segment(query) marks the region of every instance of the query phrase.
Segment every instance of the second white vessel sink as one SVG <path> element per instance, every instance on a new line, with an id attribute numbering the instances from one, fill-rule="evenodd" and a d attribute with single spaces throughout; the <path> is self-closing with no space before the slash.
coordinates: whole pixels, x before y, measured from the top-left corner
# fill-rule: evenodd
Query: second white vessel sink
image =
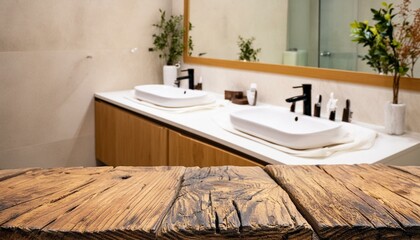
<path id="1" fill-rule="evenodd" d="M 237 111 L 230 114 L 230 120 L 235 129 L 268 141 L 280 145 L 295 149 L 308 149 L 317 148 L 340 143 L 343 137 L 341 130 L 341 124 L 336 122 L 293 113 L 283 108 L 271 107 L 259 107 L 255 108 Z"/>
<path id="2" fill-rule="evenodd" d="M 194 106 L 207 104 L 211 103 L 215 101 L 215 99 L 207 94 L 207 92 L 201 91 L 178 88 L 166 85 L 140 85 L 135 87 L 135 97 L 139 99 L 159 106 L 176 108 L 177 107 L 190 107 Z"/>

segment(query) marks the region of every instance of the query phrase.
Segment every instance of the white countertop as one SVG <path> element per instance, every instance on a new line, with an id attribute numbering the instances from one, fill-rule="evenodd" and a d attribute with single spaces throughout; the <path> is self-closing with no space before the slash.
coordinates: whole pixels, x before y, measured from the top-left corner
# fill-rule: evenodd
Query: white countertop
<path id="1" fill-rule="evenodd" d="M 305 165 L 322 164 L 351 164 L 374 163 L 385 163 L 398 165 L 400 161 L 403 164 L 420 165 L 420 133 L 407 133 L 402 136 L 393 136 L 382 133 L 381 127 L 357 123 L 357 125 L 367 127 L 378 132 L 378 136 L 373 147 L 367 150 L 363 150 L 337 153 L 325 158 L 305 158 L 293 156 L 265 145 L 237 135 L 227 131 L 220 127 L 214 120 L 212 116 L 220 114 L 229 114 L 230 111 L 248 108 L 252 108 L 252 106 L 244 105 L 238 105 L 228 102 L 225 106 L 212 109 L 181 113 L 177 113 L 158 109 L 141 104 L 134 99 L 134 90 L 112 92 L 96 93 L 95 97 L 123 108 L 140 114 L 200 136 L 227 146 L 271 164 Z M 219 100 L 223 97 L 215 95 Z"/>

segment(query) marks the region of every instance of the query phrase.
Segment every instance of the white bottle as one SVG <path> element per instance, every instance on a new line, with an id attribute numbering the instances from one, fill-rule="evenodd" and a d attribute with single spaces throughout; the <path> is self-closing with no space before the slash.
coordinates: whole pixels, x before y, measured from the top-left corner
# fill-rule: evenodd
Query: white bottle
<path id="1" fill-rule="evenodd" d="M 256 105 L 257 97 L 257 85 L 256 83 L 252 83 L 249 90 L 247 90 L 247 96 L 248 104 L 252 106 L 254 106 Z"/>
<path id="2" fill-rule="evenodd" d="M 327 108 L 327 116 L 329 116 L 329 119 L 333 121 L 335 120 L 335 116 L 337 105 L 338 99 L 336 99 L 334 98 L 334 94 L 332 91 L 330 94 L 330 99 L 328 100 L 326 110 Z"/>

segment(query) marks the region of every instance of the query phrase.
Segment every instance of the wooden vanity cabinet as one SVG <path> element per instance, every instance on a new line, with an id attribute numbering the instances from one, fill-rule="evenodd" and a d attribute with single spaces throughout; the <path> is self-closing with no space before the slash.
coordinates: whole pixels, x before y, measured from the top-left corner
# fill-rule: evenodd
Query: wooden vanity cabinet
<path id="1" fill-rule="evenodd" d="M 95 100 L 95 129 L 96 151 L 96 158 L 100 161 L 108 165 L 115 166 L 155 166 L 168 165 L 167 156 L 167 133 L 168 129 L 129 112 L 102 101 Z"/>
<path id="2" fill-rule="evenodd" d="M 258 163 L 200 140 L 187 136 L 179 131 L 145 118 L 138 114 L 125 110 L 103 101 L 99 100 L 95 100 L 95 123 L 96 159 L 110 166 L 160 166 L 164 165 L 175 166 L 197 166 L 202 167 L 227 165 L 244 166 L 263 166 Z"/>
<path id="3" fill-rule="evenodd" d="M 168 151 L 169 165 L 176 166 L 184 166 L 188 167 L 197 166 L 201 167 L 218 166 L 228 165 L 241 166 L 263 166 L 259 164 L 237 155 L 216 147 L 184 135 L 175 131 L 169 130 L 169 149 Z"/>

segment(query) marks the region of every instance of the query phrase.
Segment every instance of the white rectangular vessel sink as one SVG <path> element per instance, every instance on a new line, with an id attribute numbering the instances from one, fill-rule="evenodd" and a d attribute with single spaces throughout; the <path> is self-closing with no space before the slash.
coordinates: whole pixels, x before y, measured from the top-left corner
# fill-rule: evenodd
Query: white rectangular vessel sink
<path id="1" fill-rule="evenodd" d="M 299 114 L 292 113 L 285 109 L 274 107 L 258 107 L 255 108 L 237 111 L 230 114 L 230 120 L 235 129 L 273 143 L 295 149 L 310 149 L 322 147 L 339 143 L 343 136 L 340 132 L 341 124 L 327 120 L 307 116 Z"/>
<path id="2" fill-rule="evenodd" d="M 211 103 L 216 100 L 203 91 L 193 90 L 178 88 L 166 85 L 141 85 L 135 87 L 135 97 L 141 100 L 157 105 L 165 107 L 188 107 L 207 104 Z"/>

